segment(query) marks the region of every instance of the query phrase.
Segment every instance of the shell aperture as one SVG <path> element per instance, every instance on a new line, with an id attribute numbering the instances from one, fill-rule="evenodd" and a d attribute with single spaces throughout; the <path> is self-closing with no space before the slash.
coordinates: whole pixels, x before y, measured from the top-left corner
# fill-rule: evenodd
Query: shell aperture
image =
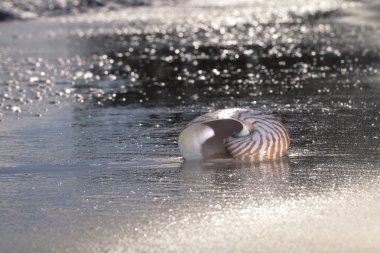
<path id="1" fill-rule="evenodd" d="M 290 141 L 288 130 L 278 119 L 271 115 L 264 114 L 260 112 L 248 109 L 233 108 L 231 109 L 226 109 L 204 114 L 194 119 L 188 125 L 181 133 L 178 140 L 179 149 L 181 153 L 186 160 L 192 160 L 210 158 L 225 158 L 232 157 L 237 160 L 252 161 L 274 160 L 286 155 L 289 147 Z"/>

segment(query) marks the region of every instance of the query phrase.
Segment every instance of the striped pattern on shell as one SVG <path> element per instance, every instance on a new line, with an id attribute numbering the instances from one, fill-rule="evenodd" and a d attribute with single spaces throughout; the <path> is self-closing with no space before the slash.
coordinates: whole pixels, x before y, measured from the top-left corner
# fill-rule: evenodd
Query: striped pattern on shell
<path id="1" fill-rule="evenodd" d="M 180 150 L 185 159 L 189 160 L 209 158 L 220 158 L 233 157 L 234 159 L 246 161 L 256 161 L 273 160 L 282 157 L 286 155 L 290 144 L 290 137 L 287 129 L 276 117 L 252 110 L 236 108 L 220 110 L 200 116 L 191 121 L 186 128 L 180 135 L 178 141 Z"/>

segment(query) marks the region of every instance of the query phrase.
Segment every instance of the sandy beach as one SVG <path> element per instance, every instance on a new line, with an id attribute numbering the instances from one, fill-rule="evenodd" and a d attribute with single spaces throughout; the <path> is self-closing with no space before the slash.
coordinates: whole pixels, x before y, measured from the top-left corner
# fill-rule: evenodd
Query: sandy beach
<path id="1" fill-rule="evenodd" d="M 0 252 L 380 252 L 380 218 L 380 50 L 379 1 L 268 1 L 214 2 L 208 1 L 172 2 L 121 3 L 114 1 L 106 6 L 70 5 L 70 1 L 62 1 L 53 11 L 38 1 L 28 7 L 16 1 L 8 1 L 0 4 L 0 17 L 9 17 L 0 22 Z M 241 163 L 231 159 L 190 162 L 183 161 L 177 146 L 178 135 L 188 122 L 202 113 L 229 107 L 246 107 L 276 115 L 288 126 L 291 137 L 291 147 L 286 158 L 270 162 Z"/>

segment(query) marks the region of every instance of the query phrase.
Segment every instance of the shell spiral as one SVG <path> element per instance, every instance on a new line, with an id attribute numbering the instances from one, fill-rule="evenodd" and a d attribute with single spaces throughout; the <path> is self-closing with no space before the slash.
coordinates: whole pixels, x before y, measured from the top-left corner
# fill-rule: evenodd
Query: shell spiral
<path id="1" fill-rule="evenodd" d="M 181 133 L 178 140 L 179 148 L 184 158 L 188 160 L 211 158 L 221 158 L 232 157 L 237 160 L 248 161 L 256 161 L 273 160 L 286 155 L 290 144 L 290 138 L 287 128 L 276 117 L 249 109 L 233 108 L 220 110 L 202 115 L 192 120 Z"/>

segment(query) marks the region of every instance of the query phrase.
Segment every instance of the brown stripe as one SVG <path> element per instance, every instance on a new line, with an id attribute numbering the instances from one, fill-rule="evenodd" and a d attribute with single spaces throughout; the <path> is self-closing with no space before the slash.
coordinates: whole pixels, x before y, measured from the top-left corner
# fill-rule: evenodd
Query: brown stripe
<path id="1" fill-rule="evenodd" d="M 237 153 L 236 152 L 237 150 L 242 149 L 241 147 L 242 145 L 246 145 L 245 143 L 245 139 L 239 139 L 239 141 L 238 142 L 234 142 L 233 145 L 229 144 L 230 143 L 226 143 L 226 147 L 231 154 Z M 232 146 L 236 146 L 237 147 L 232 147 Z"/>
<path id="2" fill-rule="evenodd" d="M 247 144 L 245 143 L 240 144 L 237 148 L 236 148 L 230 151 L 230 152 L 232 156 L 237 156 L 243 149 L 247 147 Z"/>
<path id="3" fill-rule="evenodd" d="M 269 135 L 267 132 L 266 137 L 267 145 L 264 150 L 264 153 L 263 160 L 268 160 L 268 148 L 269 150 L 270 141 L 268 135 Z"/>
<path id="4" fill-rule="evenodd" d="M 282 124 L 278 122 L 276 122 L 273 124 L 281 128 L 279 130 L 281 131 L 280 136 L 281 137 L 282 149 L 280 149 L 279 155 L 280 157 L 286 155 L 288 147 L 287 142 L 288 144 L 287 134 L 286 130 Z"/>
<path id="5" fill-rule="evenodd" d="M 273 142 L 270 148 L 269 156 L 270 158 L 274 158 L 275 148 L 276 143 L 275 145 L 276 142 L 277 144 L 277 140 L 274 136 L 272 132 L 270 132 L 270 133 L 272 137 Z"/>
<path id="6" fill-rule="evenodd" d="M 257 141 L 255 140 L 253 140 L 249 143 L 251 143 L 251 147 L 246 153 L 247 155 L 251 155 L 257 152 L 258 148 L 254 149 L 255 146 Z"/>
<path id="7" fill-rule="evenodd" d="M 282 156 L 281 149 L 281 140 L 282 142 L 281 135 L 283 134 L 279 133 L 278 136 L 278 140 L 277 147 L 278 153 L 277 151 L 276 157 L 280 157 Z"/>
<path id="8" fill-rule="evenodd" d="M 290 139 L 288 131 L 285 126 L 281 123 L 279 122 L 274 123 L 281 128 L 284 134 L 284 145 L 286 148 L 285 147 L 285 152 L 286 152 L 290 144 Z"/>
<path id="9" fill-rule="evenodd" d="M 264 125 L 270 129 L 272 131 L 268 132 L 271 133 L 273 138 L 273 132 L 280 138 L 275 138 L 276 141 L 278 141 L 278 154 L 276 154 L 276 157 L 282 156 L 282 151 L 281 147 L 280 142 L 283 142 L 284 138 L 284 134 L 283 134 L 281 129 L 278 129 L 274 126 L 279 126 L 278 124 L 274 124 L 278 122 L 276 121 L 271 121 L 273 122 L 265 121 L 266 123 L 261 122 L 257 122 Z M 274 158 L 273 153 L 271 156 Z M 274 148 L 274 143 L 272 148 Z M 274 149 L 273 152 L 274 154 Z"/>
<path id="10" fill-rule="evenodd" d="M 258 148 L 255 149 L 254 152 L 251 152 L 254 146 L 254 144 L 252 147 L 250 151 L 245 154 L 246 155 L 250 155 L 248 156 L 253 157 L 253 160 L 259 160 L 260 156 L 259 157 L 259 152 L 256 151 L 260 150 L 263 144 L 263 142 L 262 138 L 263 138 L 260 132 L 256 131 L 259 135 L 260 137 L 259 136 L 259 141 Z M 256 140 L 255 143 L 256 145 Z"/>

